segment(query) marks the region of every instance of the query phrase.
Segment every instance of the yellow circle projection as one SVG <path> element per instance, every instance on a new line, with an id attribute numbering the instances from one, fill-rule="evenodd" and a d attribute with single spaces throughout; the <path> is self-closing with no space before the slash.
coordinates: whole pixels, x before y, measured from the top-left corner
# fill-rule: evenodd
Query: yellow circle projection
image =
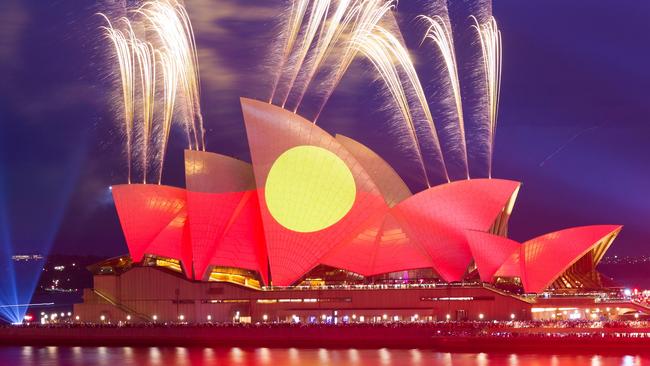
<path id="1" fill-rule="evenodd" d="M 323 148 L 304 145 L 291 148 L 280 155 L 273 164 L 268 174 L 265 186 L 265 199 L 268 209 L 275 220 L 286 228 L 298 232 L 312 232 L 324 229 L 336 223 L 348 213 L 354 203 L 356 195 L 356 187 L 353 175 L 345 163 L 335 154 Z"/>

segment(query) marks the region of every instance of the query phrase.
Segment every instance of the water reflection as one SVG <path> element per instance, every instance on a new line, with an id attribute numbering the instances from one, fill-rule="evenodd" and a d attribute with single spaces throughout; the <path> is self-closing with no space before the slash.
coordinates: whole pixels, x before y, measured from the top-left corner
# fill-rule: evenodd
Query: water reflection
<path id="1" fill-rule="evenodd" d="M 420 365 L 422 360 L 422 355 L 421 351 L 417 349 L 412 349 L 414 350 L 410 350 L 411 358 L 411 364 L 414 365 Z"/>
<path id="2" fill-rule="evenodd" d="M 133 366 L 151 366 L 172 364 L 181 366 L 202 365 L 338 365 L 347 366 L 384 365 L 482 366 L 515 366 L 520 365 L 555 366 L 629 366 L 650 365 L 650 355 L 615 355 L 517 354 L 465 353 L 445 353 L 419 349 L 404 350 L 378 349 L 374 350 L 358 349 L 299 349 L 295 348 L 283 349 L 259 348 L 208 348 L 160 347 L 139 348 L 135 347 L 0 347 L 0 365 L 82 365 Z"/>
<path id="3" fill-rule="evenodd" d="M 486 353 L 479 353 L 476 358 L 477 362 L 477 366 L 488 366 L 488 358 Z"/>
<path id="4" fill-rule="evenodd" d="M 260 348 L 255 351 L 256 353 L 256 359 L 260 365 L 270 365 L 272 364 L 271 357 L 271 353 L 270 349 L 266 348 Z"/>

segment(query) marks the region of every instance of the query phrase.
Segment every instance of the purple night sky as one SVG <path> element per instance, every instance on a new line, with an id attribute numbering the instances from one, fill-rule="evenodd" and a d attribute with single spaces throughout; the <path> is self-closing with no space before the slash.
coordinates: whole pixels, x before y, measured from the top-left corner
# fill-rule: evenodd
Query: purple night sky
<path id="1" fill-rule="evenodd" d="M 556 0 L 495 0 L 494 12 L 503 34 L 503 79 L 493 176 L 524 182 L 510 224 L 510 236 L 522 241 L 547 232 L 578 225 L 612 223 L 626 226 L 609 253 L 627 255 L 650 254 L 650 2 L 627 0 L 572 1 Z M 80 1 L 0 0 L 0 208 L 4 213 L 16 252 L 35 252 L 52 244 L 53 252 L 113 256 L 127 252 L 107 186 L 126 182 L 119 123 L 113 110 L 108 44 L 97 29 L 102 20 L 93 13 L 118 9 L 120 1 L 111 0 L 95 6 L 82 5 Z M 279 0 L 187 0 L 187 6 L 197 34 L 203 93 L 202 97 L 208 150 L 249 160 L 238 96 L 266 97 L 270 78 L 264 66 L 277 19 Z M 395 166 L 412 188 L 422 188 L 405 153 L 396 148 L 395 136 L 377 110 L 378 103 L 377 84 L 370 83 L 371 68 L 359 61 L 352 76 L 343 81 L 318 123 L 329 132 L 346 134 L 369 145 Z M 172 185 L 182 185 L 182 150 L 185 145 L 181 130 L 171 137 L 163 182 Z M 412 18 L 418 12 L 420 0 L 402 0 L 397 12 L 409 46 L 417 43 Z M 426 54 L 416 50 L 418 67 L 426 67 Z M 455 6 L 465 7 L 467 1 L 453 1 Z M 460 28 L 470 23 L 461 16 Z"/>

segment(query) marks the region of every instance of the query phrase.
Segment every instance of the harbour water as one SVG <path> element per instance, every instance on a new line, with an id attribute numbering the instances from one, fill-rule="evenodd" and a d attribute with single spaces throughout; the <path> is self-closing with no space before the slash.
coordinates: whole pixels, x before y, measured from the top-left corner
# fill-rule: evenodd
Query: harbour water
<path id="1" fill-rule="evenodd" d="M 0 365 L 20 366 L 24 365 L 55 366 L 159 366 L 175 365 L 179 366 L 208 365 L 294 365 L 298 366 L 323 365 L 359 366 L 372 365 L 417 365 L 466 366 L 470 365 L 487 366 L 524 366 L 528 365 L 543 366 L 615 366 L 650 365 L 650 354 L 553 354 L 463 353 L 448 353 L 417 349 L 408 350 L 384 349 L 316 349 L 226 348 L 138 347 L 24 347 L 0 347 Z"/>

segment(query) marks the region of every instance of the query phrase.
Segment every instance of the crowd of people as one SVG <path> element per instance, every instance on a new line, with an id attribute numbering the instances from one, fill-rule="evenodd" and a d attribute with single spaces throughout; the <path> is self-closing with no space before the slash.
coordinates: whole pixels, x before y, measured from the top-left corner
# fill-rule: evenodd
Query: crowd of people
<path id="1" fill-rule="evenodd" d="M 383 328 L 390 328 L 430 330 L 432 335 L 445 336 L 485 336 L 508 337 L 533 336 L 540 337 L 595 336 L 606 337 L 645 337 L 650 338 L 650 321 L 602 321 L 596 322 L 581 320 L 563 320 L 559 321 L 451 321 L 425 322 L 391 322 L 365 323 L 306 323 L 284 322 L 246 323 L 195 323 L 131 322 L 106 323 L 65 322 L 48 324 L 32 323 L 25 323 L 21 325 L 6 325 L 6 327 L 55 328 L 207 328 L 240 329 L 301 329 L 324 328 L 362 329 Z"/>

